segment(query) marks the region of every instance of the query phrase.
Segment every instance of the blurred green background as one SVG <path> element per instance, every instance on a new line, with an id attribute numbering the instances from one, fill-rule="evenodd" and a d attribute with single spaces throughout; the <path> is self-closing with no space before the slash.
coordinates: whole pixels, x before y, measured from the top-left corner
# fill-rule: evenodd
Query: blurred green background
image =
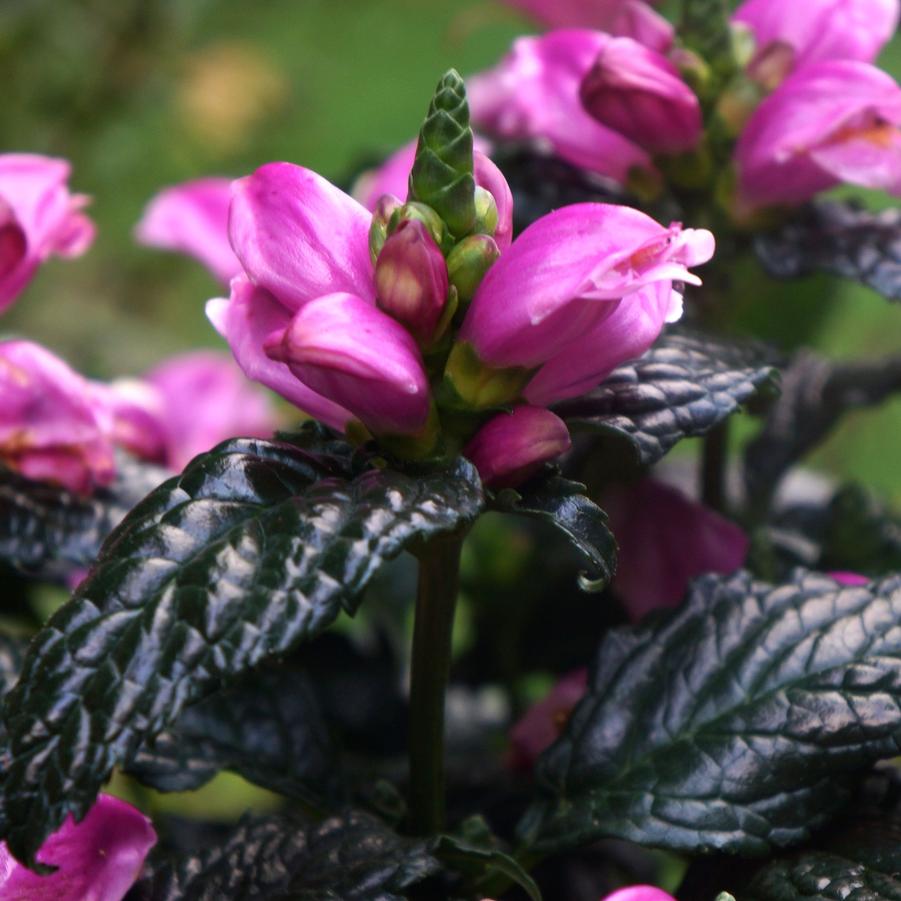
<path id="1" fill-rule="evenodd" d="M 0 144 L 4 150 L 32 151 L 68 157 L 74 164 L 73 189 L 93 195 L 92 214 L 100 227 L 97 241 L 85 258 L 47 265 L 4 321 L 4 331 L 22 334 L 48 345 L 86 373 L 100 377 L 138 373 L 168 354 L 219 341 L 203 314 L 204 301 L 221 290 L 194 261 L 135 246 L 131 233 L 145 203 L 162 186 L 206 174 L 240 175 L 271 159 L 285 159 L 312 167 L 336 181 L 414 135 L 437 77 L 452 64 L 466 74 L 492 64 L 528 23 L 500 3 L 441 0 L 85 0 L 1 0 L 0 5 L 0 82 L 3 86 Z M 744 307 L 743 320 L 757 331 L 784 344 L 811 330 L 813 344 L 834 356 L 860 356 L 895 351 L 901 343 L 901 310 L 864 289 L 820 279 L 776 287 L 749 264 L 735 274 L 736 295 L 722 300 Z M 901 398 L 878 410 L 853 415 L 811 462 L 842 477 L 859 479 L 901 501 L 901 470 L 896 436 L 901 435 Z M 901 53 L 895 45 L 882 62 L 897 75 L 901 72 Z"/>

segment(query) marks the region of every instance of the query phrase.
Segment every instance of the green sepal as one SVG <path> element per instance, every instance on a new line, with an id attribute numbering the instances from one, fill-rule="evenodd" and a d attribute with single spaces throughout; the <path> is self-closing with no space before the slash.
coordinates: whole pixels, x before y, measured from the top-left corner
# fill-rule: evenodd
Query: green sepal
<path id="1" fill-rule="evenodd" d="M 470 232 L 476 222 L 475 193 L 475 182 L 473 174 L 473 139 L 463 78 L 452 68 L 439 81 L 420 132 L 415 158 L 409 181 L 410 198 L 428 204 L 439 214 L 454 235 L 462 236 Z"/>
<path id="2" fill-rule="evenodd" d="M 485 410 L 502 408 L 517 400 L 535 371 L 521 367 L 493 368 L 482 362 L 472 345 L 467 342 L 458 342 L 452 349 L 446 365 L 444 379 L 437 389 L 439 404 L 454 409 Z"/>

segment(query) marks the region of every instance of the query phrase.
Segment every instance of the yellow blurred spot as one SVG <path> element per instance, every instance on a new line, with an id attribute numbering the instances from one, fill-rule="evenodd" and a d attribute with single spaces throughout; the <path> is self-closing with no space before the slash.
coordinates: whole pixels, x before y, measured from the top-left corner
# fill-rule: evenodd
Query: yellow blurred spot
<path id="1" fill-rule="evenodd" d="M 261 49 L 250 43 L 229 41 L 218 42 L 192 54 L 187 64 L 176 97 L 178 112 L 185 128 L 198 138 L 224 152 L 234 151 L 249 141 L 254 127 L 285 104 L 289 91 L 289 83 Z"/>

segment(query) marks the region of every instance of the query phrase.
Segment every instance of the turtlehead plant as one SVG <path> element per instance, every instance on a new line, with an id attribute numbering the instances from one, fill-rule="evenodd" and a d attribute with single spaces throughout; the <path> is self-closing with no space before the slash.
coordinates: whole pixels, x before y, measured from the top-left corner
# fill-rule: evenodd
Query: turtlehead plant
<path id="1" fill-rule="evenodd" d="M 901 515 L 861 486 L 810 472 L 805 459 L 849 414 L 893 398 L 901 388 L 900 355 L 836 361 L 806 349 L 791 354 L 741 333 L 736 292 L 748 282 L 774 327 L 785 313 L 739 262 L 749 251 L 785 278 L 826 269 L 900 299 L 901 215 L 816 198 L 837 183 L 897 191 L 898 85 L 872 62 L 897 25 L 897 0 L 683 1 L 678 23 L 644 0 L 506 3 L 553 31 L 519 38 L 498 66 L 465 80 L 452 69 L 438 81 L 417 137 L 345 189 L 297 162 L 270 162 L 245 175 L 198 178 L 164 188 L 147 204 L 133 235 L 162 273 L 170 250 L 196 259 L 220 286 L 205 310 L 223 347 L 169 356 L 145 373 L 89 378 L 29 336 L 3 335 L 0 359 L 0 900 L 143 901 L 240 898 L 363 901 L 893 901 L 901 896 L 897 759 L 901 740 Z M 0 306 L 28 302 L 28 284 L 48 257 L 81 253 L 94 235 L 63 160 L 0 154 Z M 191 793 L 225 771 L 243 780 L 238 797 L 266 809 L 225 824 L 190 795 L 190 822 L 161 793 Z"/>

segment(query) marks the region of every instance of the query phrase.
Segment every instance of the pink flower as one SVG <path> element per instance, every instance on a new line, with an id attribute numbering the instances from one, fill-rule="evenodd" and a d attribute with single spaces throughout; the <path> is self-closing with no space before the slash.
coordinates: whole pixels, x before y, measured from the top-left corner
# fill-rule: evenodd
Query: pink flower
<path id="1" fill-rule="evenodd" d="M 462 452 L 475 464 L 484 483 L 493 488 L 513 487 L 523 482 L 546 462 L 555 459 L 570 449 L 571 441 L 566 424 L 549 410 L 538 407 L 518 406 L 511 412 L 498 414 L 481 427 Z"/>
<path id="2" fill-rule="evenodd" d="M 70 194 L 67 184 L 71 166 L 64 160 L 28 154 L 0 154 L 0 311 L 9 306 L 31 279 L 41 264 L 52 255 L 67 257 L 78 256 L 88 248 L 94 238 L 94 225 L 81 211 L 88 201 L 85 196 Z"/>
<path id="3" fill-rule="evenodd" d="M 855 587 L 869 584 L 871 580 L 866 576 L 850 571 L 832 571 L 827 574 L 841 585 Z"/>
<path id="4" fill-rule="evenodd" d="M 713 236 L 705 230 L 683 230 L 677 225 L 665 228 L 643 213 L 623 206 L 587 203 L 561 208 L 531 224 L 489 270 L 477 291 L 461 328 L 460 339 L 471 344 L 480 360 L 491 367 L 537 367 L 559 356 L 615 312 L 620 299 L 653 283 L 677 280 L 697 284 L 701 281 L 686 268 L 709 259 L 713 251 Z"/>
<path id="5" fill-rule="evenodd" d="M 5 844 L 0 843 L 0 899 L 7 901 L 25 901 L 29 899 L 52 899 L 56 901 L 120 901 L 139 875 L 148 852 L 156 842 L 156 835 L 150 821 L 134 807 L 110 795 L 101 795 L 81 822 L 76 823 L 71 816 L 43 844 L 37 855 L 38 862 L 58 868 L 51 875 L 37 875 L 18 863 L 7 850 Z"/>
<path id="6" fill-rule="evenodd" d="M 756 50 L 751 70 L 778 46 L 788 48 L 794 68 L 800 68 L 821 61 L 854 60 L 871 63 L 896 30 L 899 16 L 899 0 L 806 0 L 802 3 L 779 0 L 745 0 L 734 13 L 733 20 L 749 27 L 755 37 Z"/>
<path id="7" fill-rule="evenodd" d="M 865 63 L 850 61 L 816 63 L 799 70 L 759 105 L 741 135 L 736 150 L 741 205 L 746 211 L 770 205 L 792 205 L 802 203 L 817 193 L 842 181 L 901 195 L 901 140 L 897 126 L 901 123 L 901 89 L 889 75 Z"/>
<path id="8" fill-rule="evenodd" d="M 115 475 L 110 416 L 105 405 L 99 403 L 92 385 L 61 360 L 40 346 L 27 341 L 9 340 L 0 342 L 0 461 L 29 478 L 59 484 L 75 492 L 86 494 L 112 481 Z"/>
<path id="9" fill-rule="evenodd" d="M 669 22 L 657 13 L 644 0 L 505 0 L 508 4 L 525 12 L 544 25 L 551 28 L 590 28 L 632 38 L 664 53 L 673 43 L 673 29 Z"/>
<path id="10" fill-rule="evenodd" d="M 646 885 L 637 885 L 620 889 L 605 897 L 602 901 L 676 901 L 673 897 L 657 887 Z"/>
<path id="11" fill-rule="evenodd" d="M 430 403 L 429 385 L 415 341 L 403 326 L 357 295 L 344 292 L 324 295 L 304 305 L 283 330 L 273 332 L 264 343 L 264 350 L 270 358 L 286 365 L 300 381 L 349 410 L 375 434 L 406 435 L 420 432 L 426 424 Z"/>
<path id="12" fill-rule="evenodd" d="M 599 173 L 625 184 L 631 170 L 653 168 L 648 155 L 639 147 L 621 135 L 597 122 L 582 106 L 579 94 L 581 84 L 601 52 L 612 39 L 603 33 L 586 30 L 565 29 L 539 37 L 524 37 L 516 40 L 511 50 L 496 67 L 468 79 L 467 86 L 473 124 L 491 137 L 515 140 L 537 140 L 545 143 L 559 156 L 573 164 Z"/>
<path id="13" fill-rule="evenodd" d="M 662 54 L 644 47 L 630 38 L 619 38 L 608 41 L 581 86 L 581 97 L 588 112 L 600 123 L 620 133 L 650 153 L 672 155 L 692 150 L 700 140 L 702 127 L 700 103 L 694 93 L 682 79 L 676 67 Z"/>
<path id="14" fill-rule="evenodd" d="M 633 485 L 612 487 L 606 491 L 602 503 L 610 518 L 611 527 L 619 546 L 617 570 L 613 586 L 634 622 L 655 609 L 675 606 L 683 597 L 690 581 L 705 572 L 729 573 L 743 565 L 749 546 L 748 538 L 740 528 L 716 513 L 691 500 L 674 488 L 649 477 Z"/>
<path id="15" fill-rule="evenodd" d="M 203 178 L 166 188 L 151 200 L 135 230 L 137 240 L 146 245 L 188 254 L 203 263 L 220 282 L 227 285 L 232 278 L 241 272 L 241 265 L 231 248 L 228 237 L 228 216 L 231 180 L 226 178 Z"/>
<path id="16" fill-rule="evenodd" d="M 561 678 L 546 697 L 531 706 L 512 728 L 510 735 L 510 749 L 509 762 L 512 768 L 524 772 L 531 772 L 537 759 L 560 735 L 573 709 L 585 693 L 587 686 L 587 669 L 578 669 Z"/>

